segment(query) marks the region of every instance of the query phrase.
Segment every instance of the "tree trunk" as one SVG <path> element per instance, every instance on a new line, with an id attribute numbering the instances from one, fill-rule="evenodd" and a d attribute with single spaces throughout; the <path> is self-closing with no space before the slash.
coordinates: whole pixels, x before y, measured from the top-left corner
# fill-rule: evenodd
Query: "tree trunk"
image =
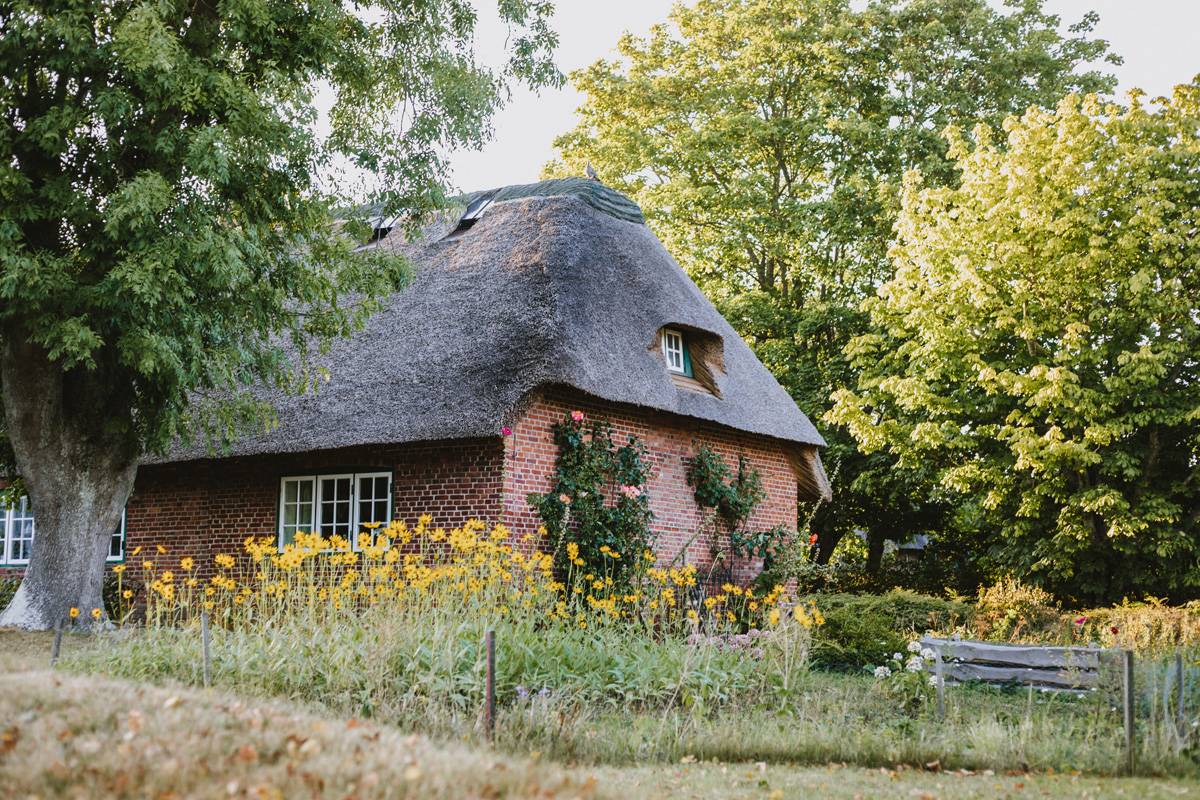
<path id="1" fill-rule="evenodd" d="M 866 564 L 866 574 L 873 577 L 877 575 L 881 566 L 882 559 L 886 538 L 882 533 L 871 530 L 868 533 L 867 545 L 868 543 L 868 552 Z"/>
<path id="2" fill-rule="evenodd" d="M 0 342 L 0 379 L 8 435 L 34 512 L 35 531 L 29 565 L 16 595 L 0 616 L 0 624 L 31 630 L 50 629 L 68 617 L 71 607 L 81 610 L 76 625 L 94 625 L 93 609 L 103 610 L 102 590 L 106 553 L 132 488 L 137 468 L 137 450 L 130 442 L 131 411 L 105 399 L 99 373 L 78 368 L 65 373 L 40 345 L 29 342 L 26 329 L 8 325 Z"/>

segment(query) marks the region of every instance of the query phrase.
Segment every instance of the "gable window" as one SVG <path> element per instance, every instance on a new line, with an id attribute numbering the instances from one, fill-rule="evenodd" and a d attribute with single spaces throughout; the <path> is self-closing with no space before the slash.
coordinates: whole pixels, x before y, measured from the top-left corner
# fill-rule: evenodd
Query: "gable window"
<path id="1" fill-rule="evenodd" d="M 689 377 L 693 376 L 691 361 L 685 334 L 681 331 L 664 327 L 662 331 L 662 348 L 668 371 Z"/>
<path id="2" fill-rule="evenodd" d="M 10 509 L 0 508 L 0 545 L 4 549 L 0 554 L 0 565 L 20 566 L 27 565 L 30 561 L 35 528 L 32 505 L 27 497 L 22 497 L 15 507 Z M 123 509 L 120 522 L 112 534 L 106 556 L 107 562 L 121 562 L 124 558 L 124 547 L 126 531 L 125 513 Z"/>
<path id="3" fill-rule="evenodd" d="M 316 532 L 327 538 L 338 535 L 358 547 L 357 537 L 366 523 L 378 522 L 386 524 L 391 518 L 391 472 L 353 473 L 341 473 L 285 477 L 281 479 L 278 534 L 280 547 L 294 542 L 297 532 L 311 533 Z"/>

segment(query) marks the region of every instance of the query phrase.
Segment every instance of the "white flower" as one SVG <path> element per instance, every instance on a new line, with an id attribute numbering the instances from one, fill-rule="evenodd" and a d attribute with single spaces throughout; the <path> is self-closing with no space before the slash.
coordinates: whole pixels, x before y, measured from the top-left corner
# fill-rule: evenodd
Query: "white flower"
<path id="1" fill-rule="evenodd" d="M 892 655 L 893 660 L 900 661 L 904 660 L 903 659 L 903 655 L 901 653 L 897 652 Z"/>
<path id="2" fill-rule="evenodd" d="M 923 659 L 918 655 L 913 655 L 905 665 L 905 669 L 912 672 L 922 671 L 924 667 Z"/>
<path id="3" fill-rule="evenodd" d="M 921 645 L 919 641 L 912 641 L 907 645 L 907 650 L 912 653 L 919 653 L 921 650 Z"/>
<path id="4" fill-rule="evenodd" d="M 936 659 L 936 654 L 934 650 L 930 648 L 926 648 L 921 650 L 921 657 L 928 660 L 932 661 Z"/>
<path id="5" fill-rule="evenodd" d="M 938 688 L 939 684 L 939 680 L 937 676 L 929 676 L 929 685 L 933 688 Z"/>
<path id="6" fill-rule="evenodd" d="M 879 679 L 887 678 L 891 676 L 892 672 L 890 668 L 886 666 L 880 666 L 874 669 L 874 676 Z"/>

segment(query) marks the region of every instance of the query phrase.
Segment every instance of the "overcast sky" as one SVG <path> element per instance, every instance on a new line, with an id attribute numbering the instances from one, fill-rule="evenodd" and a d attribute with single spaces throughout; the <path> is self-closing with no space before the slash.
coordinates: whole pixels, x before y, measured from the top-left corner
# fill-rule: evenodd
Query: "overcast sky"
<path id="1" fill-rule="evenodd" d="M 1169 94 L 1174 85 L 1191 81 L 1200 71 L 1200 0 L 1047 0 L 1044 9 L 1061 17 L 1064 29 L 1092 9 L 1101 15 L 1092 37 L 1109 40 L 1111 50 L 1126 59 L 1121 67 L 1103 66 L 1117 74 L 1121 93 L 1137 86 L 1152 96 Z M 481 152 L 461 152 L 452 159 L 459 189 L 476 190 L 537 181 L 542 165 L 552 157 L 553 138 L 574 126 L 574 112 L 583 98 L 568 85 L 559 91 L 543 90 L 539 96 L 527 91 L 515 92 L 512 102 L 495 119 L 495 139 Z M 652 25 L 666 21 L 673 0 L 558 0 L 553 23 L 561 38 L 556 61 L 565 74 L 611 55 L 623 31 L 645 36 Z M 481 12 L 476 44 L 483 58 L 494 60 L 507 32 L 496 19 L 493 0 L 476 0 Z M 858 0 L 852 4 L 859 8 L 866 3 Z M 1002 0 L 988 0 L 998 7 Z"/>

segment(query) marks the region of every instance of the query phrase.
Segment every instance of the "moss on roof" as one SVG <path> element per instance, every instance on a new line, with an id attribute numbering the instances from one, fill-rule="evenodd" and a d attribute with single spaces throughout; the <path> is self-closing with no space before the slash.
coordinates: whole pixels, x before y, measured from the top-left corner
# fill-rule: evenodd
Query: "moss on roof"
<path id="1" fill-rule="evenodd" d="M 534 197 L 575 196 L 594 208 L 619 220 L 645 225 L 645 219 L 642 211 L 638 205 L 620 193 L 595 180 L 577 177 L 552 179 L 530 184 L 509 186 L 470 194 L 471 201 L 489 197 L 498 202 Z"/>

